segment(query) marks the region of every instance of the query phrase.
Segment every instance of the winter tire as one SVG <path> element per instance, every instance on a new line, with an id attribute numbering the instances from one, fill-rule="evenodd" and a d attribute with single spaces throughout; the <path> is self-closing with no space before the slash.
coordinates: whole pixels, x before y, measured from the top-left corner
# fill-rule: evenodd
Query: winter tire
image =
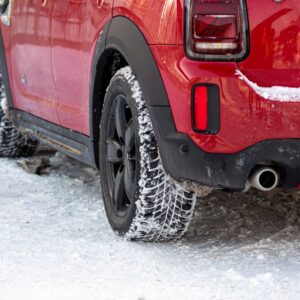
<path id="1" fill-rule="evenodd" d="M 130 67 L 125 67 L 117 72 L 111 81 L 105 97 L 102 115 L 100 132 L 100 166 L 102 190 L 107 217 L 114 231 L 129 240 L 154 241 L 160 241 L 176 239 L 182 236 L 186 231 L 192 218 L 196 197 L 194 193 L 184 190 L 181 185 L 167 175 L 162 164 L 149 113 L 144 100 L 141 88 Z"/>
<path id="2" fill-rule="evenodd" d="M 2 82 L 1 73 L 0 76 L 0 157 L 8 157 L 12 158 L 19 157 L 25 157 L 30 156 L 35 153 L 37 146 L 37 141 L 31 137 L 24 134 L 20 133 L 12 123 L 7 116 L 6 101 L 5 91 Z"/>

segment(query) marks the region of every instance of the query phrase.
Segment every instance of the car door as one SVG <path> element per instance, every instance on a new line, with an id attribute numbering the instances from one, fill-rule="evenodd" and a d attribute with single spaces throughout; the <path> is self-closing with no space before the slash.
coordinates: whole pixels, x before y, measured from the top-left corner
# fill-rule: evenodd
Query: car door
<path id="1" fill-rule="evenodd" d="M 93 50 L 105 23 L 111 18 L 111 6 L 112 0 L 53 0 L 52 29 L 52 43 L 53 71 L 59 99 L 59 103 L 58 112 L 61 124 L 64 127 L 88 135 L 90 134 L 89 121 L 90 76 L 93 57 Z"/>
<path id="2" fill-rule="evenodd" d="M 62 120 L 62 126 L 68 128 L 79 131 L 79 126 L 81 128 L 89 106 L 83 103 L 84 95 L 84 77 L 87 71 L 84 66 L 83 57 L 84 25 L 86 14 L 86 0 L 55 0 L 52 15 L 52 44 L 53 66 L 53 72 L 59 99 L 59 108 L 58 106 L 59 115 Z"/>
<path id="3" fill-rule="evenodd" d="M 51 14 L 53 1 L 41 0 L 24 0 L 20 1 L 13 1 L 11 29 L 11 64 L 13 79 L 13 91 L 15 103 L 15 107 L 20 110 L 25 111 L 44 119 L 54 123 L 59 124 L 58 113 L 57 115 L 58 98 L 55 86 L 52 69 L 51 38 Z"/>

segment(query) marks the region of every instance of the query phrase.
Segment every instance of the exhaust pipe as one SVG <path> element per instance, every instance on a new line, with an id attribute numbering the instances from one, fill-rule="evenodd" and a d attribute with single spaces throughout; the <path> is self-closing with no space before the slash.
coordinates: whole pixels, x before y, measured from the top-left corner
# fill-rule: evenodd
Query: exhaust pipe
<path id="1" fill-rule="evenodd" d="M 255 188 L 261 191 L 263 191 L 267 192 L 272 190 L 276 188 L 279 184 L 279 177 L 280 179 L 279 173 L 272 168 L 270 167 L 262 167 L 264 166 L 257 168 L 253 174 L 251 176 L 249 180 L 250 186 Z"/>

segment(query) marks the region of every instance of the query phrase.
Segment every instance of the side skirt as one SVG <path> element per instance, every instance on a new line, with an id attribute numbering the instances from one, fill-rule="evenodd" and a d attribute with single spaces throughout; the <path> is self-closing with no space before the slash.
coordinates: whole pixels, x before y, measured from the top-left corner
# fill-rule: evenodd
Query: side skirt
<path id="1" fill-rule="evenodd" d="M 73 158 L 91 166 L 96 167 L 95 161 L 91 154 L 93 145 L 89 137 L 80 133 L 70 130 L 55 124 L 49 122 L 23 111 L 12 109 L 10 111 L 13 123 L 22 131 L 28 132 L 34 136 L 39 140 L 45 144 Z"/>

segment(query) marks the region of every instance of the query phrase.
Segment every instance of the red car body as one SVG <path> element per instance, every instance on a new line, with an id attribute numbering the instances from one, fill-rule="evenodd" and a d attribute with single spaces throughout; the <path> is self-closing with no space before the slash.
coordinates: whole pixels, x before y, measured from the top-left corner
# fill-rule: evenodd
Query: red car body
<path id="1" fill-rule="evenodd" d="M 143 36 L 157 65 L 168 100 L 177 133 L 186 135 L 197 148 L 207 154 L 226 156 L 233 155 L 262 142 L 272 140 L 294 140 L 300 138 L 300 102 L 270 101 L 255 91 L 252 86 L 238 75 L 237 70 L 260 87 L 280 86 L 294 88 L 300 88 L 300 6 L 297 0 L 273 1 L 246 0 L 249 41 L 249 50 L 243 59 L 228 61 L 210 61 L 192 59 L 186 54 L 185 43 L 185 0 L 142 1 L 138 0 L 75 0 L 57 1 L 26 0 L 13 1 L 10 26 L 1 26 L 14 109 L 31 114 L 37 117 L 88 137 L 92 137 L 95 124 L 91 120 L 91 99 L 93 92 L 93 71 L 99 38 L 110 21 L 121 17 L 131 21 Z M 214 84 L 220 89 L 219 131 L 212 133 L 194 131 L 192 107 L 193 89 L 197 84 Z M 224 187 L 241 188 L 240 184 L 235 185 L 224 180 L 213 180 L 209 182 L 199 177 L 186 175 L 183 170 L 181 175 L 169 173 L 175 176 Z M 300 177 L 288 180 L 287 186 L 296 186 Z M 247 168 L 245 179 L 255 163 Z"/>

